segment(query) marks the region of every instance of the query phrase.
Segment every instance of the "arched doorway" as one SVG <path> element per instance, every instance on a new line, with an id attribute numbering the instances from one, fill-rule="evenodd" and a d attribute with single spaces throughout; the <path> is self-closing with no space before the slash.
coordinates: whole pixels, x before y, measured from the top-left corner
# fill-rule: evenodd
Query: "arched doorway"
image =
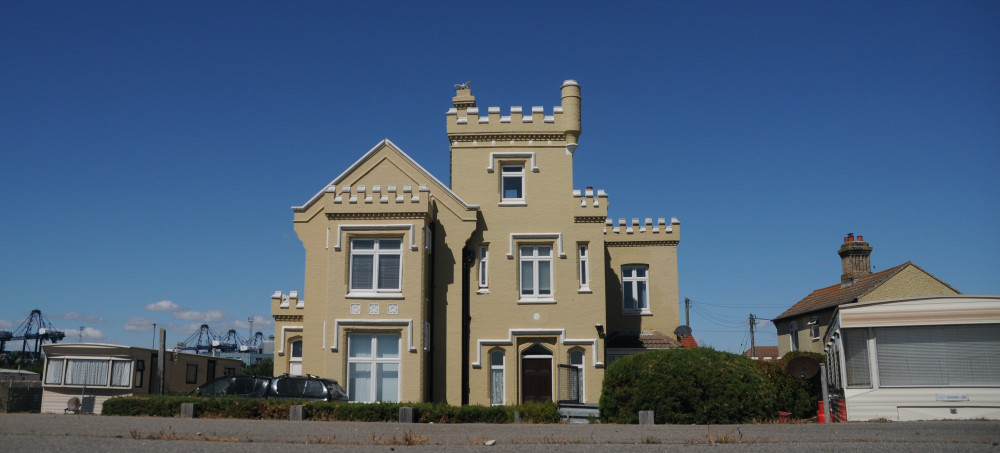
<path id="1" fill-rule="evenodd" d="M 552 354 L 550 350 L 537 343 L 521 352 L 522 402 L 537 402 L 552 401 Z"/>

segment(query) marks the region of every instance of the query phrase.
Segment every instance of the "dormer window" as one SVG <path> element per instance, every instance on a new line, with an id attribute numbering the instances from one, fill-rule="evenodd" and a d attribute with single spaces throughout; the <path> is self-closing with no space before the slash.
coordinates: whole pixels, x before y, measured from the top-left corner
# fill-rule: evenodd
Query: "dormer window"
<path id="1" fill-rule="evenodd" d="M 524 195 L 524 165 L 501 165 L 501 204 L 506 204 L 523 205 L 525 200 Z"/>

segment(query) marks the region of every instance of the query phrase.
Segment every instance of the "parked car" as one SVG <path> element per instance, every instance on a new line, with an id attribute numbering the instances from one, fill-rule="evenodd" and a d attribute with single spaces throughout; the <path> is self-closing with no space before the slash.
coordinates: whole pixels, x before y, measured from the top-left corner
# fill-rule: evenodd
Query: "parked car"
<path id="1" fill-rule="evenodd" d="M 334 380 L 320 378 L 313 376 L 291 376 L 285 375 L 272 379 L 268 398 L 279 399 L 297 399 L 315 401 L 348 401 L 348 396 L 345 390 Z"/>
<path id="2" fill-rule="evenodd" d="M 230 376 L 218 378 L 207 382 L 196 388 L 191 394 L 195 396 L 221 397 L 226 396 L 235 396 L 253 398 L 265 398 L 291 400 L 326 401 L 348 401 L 348 396 L 345 390 L 334 380 L 326 379 L 313 376 L 295 376 L 284 375 L 277 377 L 239 376 Z"/>
<path id="3" fill-rule="evenodd" d="M 226 376 L 209 381 L 196 388 L 191 394 L 195 396 L 206 396 L 210 397 L 229 396 L 236 396 L 254 398 L 266 398 L 273 378 L 268 377 L 246 376 Z"/>

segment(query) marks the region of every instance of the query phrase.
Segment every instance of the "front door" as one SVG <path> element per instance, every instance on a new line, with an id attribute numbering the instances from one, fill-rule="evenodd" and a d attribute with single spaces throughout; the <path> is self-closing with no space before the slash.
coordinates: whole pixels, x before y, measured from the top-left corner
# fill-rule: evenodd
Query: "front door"
<path id="1" fill-rule="evenodd" d="M 289 360 L 289 367 L 288 374 L 295 376 L 302 375 L 302 340 L 296 340 L 291 342 L 291 356 Z"/>
<path id="2" fill-rule="evenodd" d="M 539 402 L 552 401 L 552 356 L 550 351 L 539 344 L 535 344 L 522 353 L 521 367 L 522 371 L 522 402 Z"/>

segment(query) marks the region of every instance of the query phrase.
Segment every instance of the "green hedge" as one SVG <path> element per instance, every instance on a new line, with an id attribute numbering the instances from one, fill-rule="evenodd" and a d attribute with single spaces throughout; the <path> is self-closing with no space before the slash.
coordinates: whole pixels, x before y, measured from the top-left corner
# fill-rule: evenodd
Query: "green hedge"
<path id="1" fill-rule="evenodd" d="M 613 362 L 606 370 L 600 402 L 601 419 L 614 423 L 637 423 L 639 410 L 654 410 L 655 423 L 698 424 L 714 424 L 743 423 L 777 418 L 776 387 L 746 357 L 705 348 L 656 350 L 631 355 Z"/>
<path id="2" fill-rule="evenodd" d="M 557 423 L 561 420 L 557 405 L 553 403 L 533 403 L 514 406 L 454 406 L 438 403 L 369 403 L 310 402 L 239 398 L 214 398 L 183 396 L 134 396 L 111 398 L 103 403 L 102 415 L 158 416 L 173 417 L 180 415 L 181 403 L 196 403 L 196 417 L 203 417 L 276 420 L 289 418 L 290 405 L 303 404 L 305 419 L 336 421 L 398 421 L 400 407 L 413 407 L 415 421 L 426 423 L 513 423 L 515 412 L 520 412 L 522 423 Z"/>

